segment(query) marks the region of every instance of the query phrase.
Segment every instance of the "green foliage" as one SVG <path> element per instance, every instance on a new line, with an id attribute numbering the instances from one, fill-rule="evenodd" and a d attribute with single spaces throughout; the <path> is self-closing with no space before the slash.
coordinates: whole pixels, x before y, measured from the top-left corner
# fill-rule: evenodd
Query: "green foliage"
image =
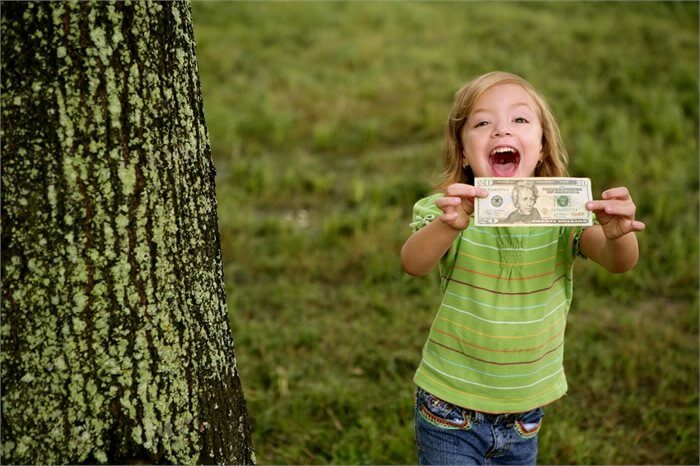
<path id="1" fill-rule="evenodd" d="M 411 378 L 439 298 L 438 277 L 409 278 L 401 270 L 397 253 L 408 235 L 412 203 L 430 191 L 442 167 L 442 137 L 452 95 L 469 77 L 498 68 L 524 75 L 547 97 L 559 121 L 571 159 L 571 175 L 592 177 L 596 193 L 619 184 L 629 186 L 648 230 L 639 235 L 643 257 L 634 272 L 615 276 L 586 261 L 579 264 L 567 342 L 568 396 L 548 408 L 539 461 L 546 463 L 698 463 L 698 412 L 698 5 L 694 3 L 570 2 L 442 3 L 388 2 L 199 3 L 192 6 L 206 114 L 218 176 L 217 188 L 227 291 L 240 368 L 255 429 L 258 458 L 261 463 L 414 463 Z"/>

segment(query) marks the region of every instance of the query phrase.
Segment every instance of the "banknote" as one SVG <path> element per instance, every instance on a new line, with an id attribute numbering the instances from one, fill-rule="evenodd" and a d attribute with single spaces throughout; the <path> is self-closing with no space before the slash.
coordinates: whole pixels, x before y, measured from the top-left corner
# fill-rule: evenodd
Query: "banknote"
<path id="1" fill-rule="evenodd" d="M 585 209 L 585 204 L 592 199 L 590 178 L 535 177 L 533 178 L 475 178 L 475 186 L 488 190 L 488 197 L 475 199 L 475 226 L 592 226 L 592 213 Z"/>

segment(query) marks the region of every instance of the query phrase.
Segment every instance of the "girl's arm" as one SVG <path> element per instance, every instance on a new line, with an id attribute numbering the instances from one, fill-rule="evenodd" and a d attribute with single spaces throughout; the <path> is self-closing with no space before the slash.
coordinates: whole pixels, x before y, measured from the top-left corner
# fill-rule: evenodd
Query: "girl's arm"
<path id="1" fill-rule="evenodd" d="M 609 189 L 601 194 L 602 200 L 588 202 L 585 208 L 596 213 L 599 224 L 588 228 L 582 233 L 580 247 L 583 254 L 613 273 L 620 273 L 628 271 L 636 265 L 639 255 L 638 244 L 635 232 L 644 230 L 645 224 L 635 219 L 636 208 L 626 187 Z"/>
<path id="2" fill-rule="evenodd" d="M 401 261 L 403 269 L 411 275 L 418 276 L 424 275 L 428 273 L 449 249 L 460 230 L 451 227 L 445 223 L 436 219 L 436 220 L 417 231 L 410 236 L 401 249 Z"/>
<path id="3" fill-rule="evenodd" d="M 474 197 L 484 197 L 488 194 L 484 189 L 478 188 L 466 184 L 459 183 L 448 186 L 444 197 L 436 199 L 435 204 L 443 213 L 435 220 L 411 235 L 401 249 L 401 261 L 403 269 L 409 274 L 418 276 L 427 274 L 439 261 L 448 250 L 459 233 L 467 227 L 474 209 Z"/>

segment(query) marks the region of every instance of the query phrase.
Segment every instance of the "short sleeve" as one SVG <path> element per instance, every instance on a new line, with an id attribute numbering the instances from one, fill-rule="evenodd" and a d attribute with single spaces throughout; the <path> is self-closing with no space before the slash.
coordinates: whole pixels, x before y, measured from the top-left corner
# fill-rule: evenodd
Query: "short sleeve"
<path id="1" fill-rule="evenodd" d="M 580 246 L 580 242 L 581 236 L 585 228 L 583 227 L 578 227 L 573 231 L 572 249 L 572 253 L 574 258 L 579 257 L 584 259 L 588 259 L 581 251 Z"/>
<path id="2" fill-rule="evenodd" d="M 587 227 L 577 227 L 573 233 L 572 248 L 572 253 L 574 258 L 578 257 L 583 259 L 588 260 L 588 257 L 584 255 L 584 254 L 581 250 L 580 243 L 582 234 Z M 599 224 L 599 223 L 594 213 L 593 216 L 593 225 Z"/>
<path id="3" fill-rule="evenodd" d="M 438 198 L 445 196 L 441 193 L 437 193 L 422 199 L 415 203 L 413 210 L 412 223 L 411 221 L 410 226 L 414 232 L 419 230 L 435 220 L 443 213 L 436 205 L 435 202 Z M 441 259 L 438 265 L 442 291 L 445 291 L 455 263 L 461 238 L 459 234 L 453 244 Z"/>
<path id="4" fill-rule="evenodd" d="M 412 220 L 409 225 L 413 232 L 417 231 L 430 223 L 440 216 L 442 212 L 435 204 L 435 200 L 443 196 L 444 195 L 440 193 L 435 194 L 421 199 L 414 204 L 413 211 Z"/>

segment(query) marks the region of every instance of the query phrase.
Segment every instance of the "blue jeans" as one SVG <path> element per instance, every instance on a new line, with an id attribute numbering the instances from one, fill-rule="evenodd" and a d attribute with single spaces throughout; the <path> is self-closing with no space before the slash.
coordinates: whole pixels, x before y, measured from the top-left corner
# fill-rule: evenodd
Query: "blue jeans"
<path id="1" fill-rule="evenodd" d="M 535 465 L 537 458 L 537 434 L 541 426 L 544 413 L 541 408 L 522 413 L 496 415 L 484 413 L 458 407 L 438 398 L 419 388 L 416 393 L 415 418 L 415 428 L 416 442 L 419 464 L 486 465 Z"/>

